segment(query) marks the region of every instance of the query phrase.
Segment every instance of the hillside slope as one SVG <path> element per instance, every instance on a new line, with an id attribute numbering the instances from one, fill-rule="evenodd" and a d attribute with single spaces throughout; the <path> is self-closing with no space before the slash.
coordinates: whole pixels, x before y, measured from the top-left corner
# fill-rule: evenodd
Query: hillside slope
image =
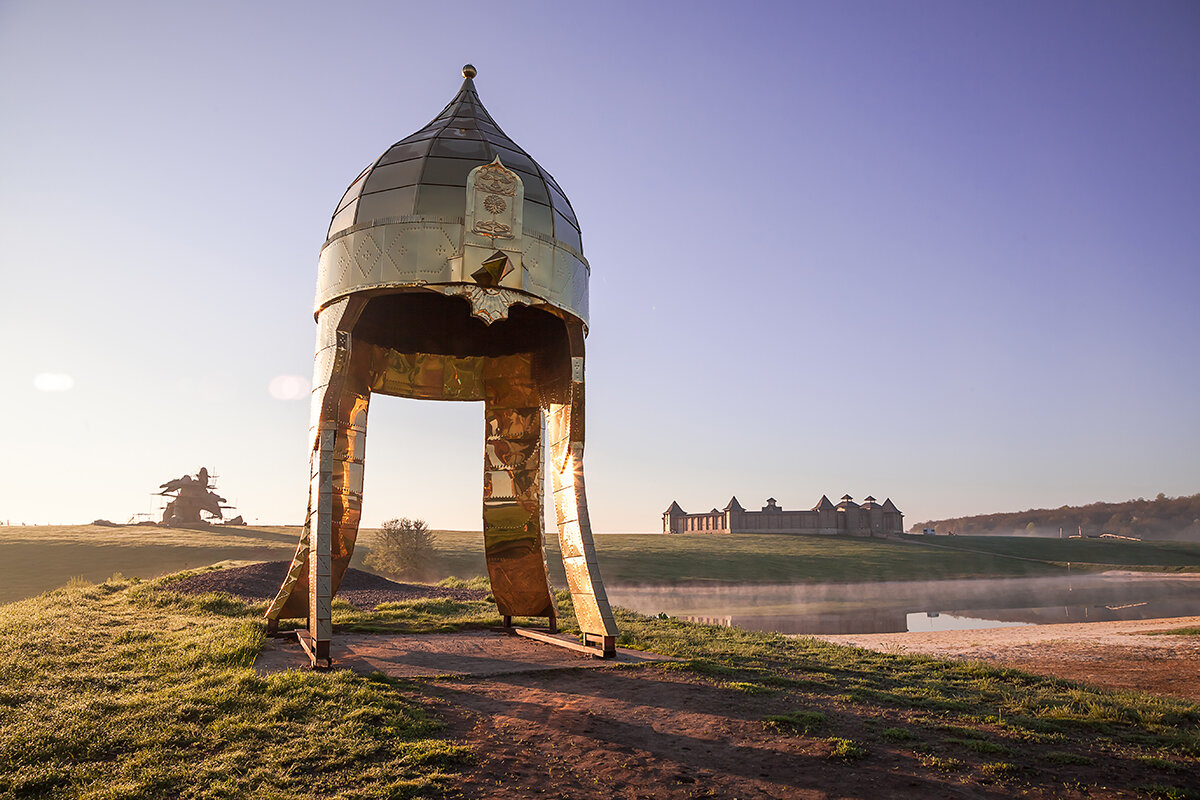
<path id="1" fill-rule="evenodd" d="M 952 518 L 915 523 L 910 530 L 919 533 L 925 528 L 935 528 L 939 534 L 952 532 L 962 535 L 1025 535 L 1058 536 L 1060 527 L 1065 535 L 1077 535 L 1081 527 L 1084 535 L 1094 535 L 1106 532 L 1146 539 L 1200 541 L 1200 494 L 1170 498 L 1160 494 L 1153 501 L 1140 498 L 1117 503 L 1094 503 L 1082 506 L 1064 506 L 1054 509 L 1039 509 Z"/>

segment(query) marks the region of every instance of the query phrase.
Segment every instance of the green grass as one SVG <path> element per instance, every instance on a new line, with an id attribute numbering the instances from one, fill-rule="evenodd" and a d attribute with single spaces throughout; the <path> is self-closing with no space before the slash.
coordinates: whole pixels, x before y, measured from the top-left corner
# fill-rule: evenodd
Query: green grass
<path id="1" fill-rule="evenodd" d="M 764 721 L 769 725 L 780 730 L 794 731 L 807 734 L 827 725 L 828 719 L 826 714 L 816 711 L 797 710 L 786 714 L 769 715 Z"/>
<path id="2" fill-rule="evenodd" d="M 1035 577 L 1067 574 L 1066 562 L 1073 562 L 1073 570 L 1117 568 L 1160 571 L 1200 571 L 1200 543 L 1038 539 L 1029 537 L 937 537 L 937 547 L 925 546 L 929 537 L 907 536 L 903 540 L 752 534 L 722 535 L 661 535 L 623 534 L 596 536 L 596 547 L 606 581 L 613 585 L 633 584 L 837 582 L 931 580 L 971 577 Z M 485 571 L 481 534 L 438 530 L 436 537 L 439 557 L 431 578 L 479 574 Z M 552 579 L 560 586 L 565 582 L 555 539 L 548 536 L 548 560 Z M 372 534 L 366 531 L 363 540 L 368 548 Z"/>
<path id="3" fill-rule="evenodd" d="M 401 684 L 382 677 L 357 677 L 347 672 L 293 672 L 264 676 L 250 668 L 263 640 L 259 610 L 220 594 L 183 598 L 131 580 L 112 580 L 98 585 L 74 584 L 38 598 L 0 607 L 0 794 L 14 798 L 146 798 L 169 797 L 205 798 L 416 797 L 433 793 L 469 754 L 462 746 L 437 736 L 438 723 L 400 693 Z"/>
<path id="4" fill-rule="evenodd" d="M 596 546 L 607 584 L 805 583 L 928 580 L 975 577 L 1034 577 L 1066 574 L 1068 560 L 1075 570 L 1092 571 L 1116 567 L 1158 571 L 1200 571 L 1200 543 L 1038 539 L 1027 537 L 936 537 L 936 547 L 928 546 L 930 537 L 879 540 L 832 537 L 742 534 L 734 535 L 597 535 Z M 223 560 L 287 560 L 293 555 L 299 528 L 264 527 L 194 530 L 147 527 L 40 526 L 0 528 L 0 560 L 10 577 L 0 588 L 0 603 L 20 599 L 60 586 L 74 576 L 97 582 L 118 571 L 146 579 Z M 426 577 L 427 581 L 486 573 L 481 533 L 434 530 L 439 555 Z M 566 585 L 555 536 L 548 536 L 548 562 L 555 585 Z M 374 540 L 375 530 L 366 529 L 361 531 L 351 566 L 360 567 Z"/>
<path id="5" fill-rule="evenodd" d="M 831 750 L 829 754 L 829 758 L 850 761 L 857 760 L 867 755 L 867 750 L 857 743 L 849 739 L 838 737 L 830 737 L 827 741 L 831 746 Z"/>
<path id="6" fill-rule="evenodd" d="M 1139 791 L 1156 800 L 1195 800 L 1200 797 L 1200 793 L 1188 788 L 1161 784 L 1150 784 L 1139 787 Z"/>
<path id="7" fill-rule="evenodd" d="M 766 583 L 930 580 L 991 575 L 1012 577 L 1066 574 L 1063 566 L 1013 560 L 986 553 L 980 554 L 915 546 L 898 541 L 809 536 L 743 535 L 607 535 L 594 538 L 605 581 L 612 585 L 725 582 Z M 480 534 L 440 532 L 436 535 L 439 553 L 437 568 L 431 577 L 480 574 L 485 568 Z M 548 562 L 553 582 L 564 586 L 563 568 L 554 539 L 548 541 Z"/>
<path id="8" fill-rule="evenodd" d="M 899 742 L 910 741 L 916 737 L 908 729 L 897 727 L 887 727 L 882 730 L 881 735 L 885 740 L 893 742 Z"/>
<path id="9" fill-rule="evenodd" d="M 1006 745 L 982 739 L 972 738 L 965 739 L 961 738 L 946 738 L 945 743 L 962 746 L 979 753 L 1002 754 L 1010 754 L 1013 752 L 1012 748 Z"/>
<path id="10" fill-rule="evenodd" d="M 991 762 L 981 765 L 981 771 L 990 778 L 999 779 L 1011 778 L 1019 773 L 1019 768 L 1011 762 Z"/>
<path id="11" fill-rule="evenodd" d="M 1190 636 L 1200 636 L 1200 627 L 1194 626 L 1189 627 L 1184 627 L 1166 630 L 1154 631 L 1145 631 L 1142 635 L 1167 635 Z"/>
<path id="12" fill-rule="evenodd" d="M 375 611 L 359 611 L 343 601 L 335 601 L 332 620 L 338 629 L 347 632 L 380 633 L 446 633 L 475 628 L 482 628 L 501 625 L 501 620 L 494 603 L 482 601 L 462 601 L 440 598 L 388 603 L 381 604 Z"/>
<path id="13" fill-rule="evenodd" d="M 1064 565 L 1069 562 L 1080 569 L 1094 564 L 1108 568 L 1151 569 L 1166 571 L 1200 571 L 1200 542 L 1136 541 L 1096 539 L 1065 539 L 1032 537 L 986 536 L 927 537 L 919 535 L 906 535 L 905 539 L 912 542 L 981 555 L 991 555 L 1033 559 L 1039 561 Z"/>
<path id="14" fill-rule="evenodd" d="M 169 591 L 170 582 L 115 579 L 94 586 L 78 582 L 0 611 L 0 790 L 4 797 L 186 797 L 437 797 L 454 786 L 454 774 L 472 757 L 463 744 L 439 736 L 438 721 L 425 713 L 418 684 L 344 672 L 259 675 L 250 666 L 263 642 L 261 610 L 225 595 L 179 596 Z M 1052 791 L 1062 767 L 1087 763 L 1099 780 L 1156 788 L 1162 797 L 1179 788 L 1155 781 L 1200 770 L 1200 707 L 1186 701 L 1129 692 L 1112 692 L 975 663 L 942 661 L 835 646 L 821 641 L 694 624 L 618 611 L 622 644 L 676 656 L 683 660 L 637 668 L 683 674 L 717 692 L 728 692 L 779 735 L 804 736 L 827 748 L 830 759 L 852 761 L 885 750 L 901 753 L 916 769 L 955 774 L 954 779 L 992 781 L 1011 776 L 1021 764 L 1020 781 Z M 491 624 L 498 620 L 490 603 L 432 600 L 392 604 L 375 612 L 359 612 L 339 602 L 335 618 L 337 629 L 435 631 Z M 574 620 L 568 595 L 558 594 L 561 624 L 570 631 Z"/>
<path id="15" fill-rule="evenodd" d="M 662 668 L 683 670 L 722 682 L 754 683 L 783 691 L 779 700 L 830 715 L 831 708 L 861 715 L 869 709 L 890 721 L 903 719 L 916 739 L 917 724 L 931 731 L 928 742 L 941 742 L 938 731 L 947 730 L 963 741 L 955 744 L 977 752 L 1006 752 L 1015 746 L 1075 743 L 1085 750 L 1106 749 L 1148 755 L 1182 757 L 1193 763 L 1200 752 L 1200 706 L 1183 700 L 1131 692 L 1108 691 L 975 662 L 944 661 L 922 656 L 902 656 L 834 645 L 819 640 L 657 619 L 621 611 L 618 621 L 622 631 L 619 643 L 688 659 Z M 896 742 L 903 733 L 881 733 L 882 738 Z"/>
<path id="16" fill-rule="evenodd" d="M 205 530 L 167 529 L 140 526 L 111 528 L 86 526 L 40 526 L 0 527 L 0 563 L 5 564 L 5 580 L 0 583 L 0 603 L 14 602 L 63 585 L 74 577 L 98 583 L 117 572 L 148 578 L 228 560 L 255 561 L 289 559 L 295 550 L 299 528 L 210 528 Z"/>
<path id="17" fill-rule="evenodd" d="M 1147 755 L 1139 758 L 1140 761 L 1148 766 L 1163 770 L 1176 771 L 1183 771 L 1188 768 L 1176 762 L 1153 755 Z"/>
<path id="18" fill-rule="evenodd" d="M 967 767 L 967 762 L 957 758 L 940 756 L 929 754 L 918 754 L 917 759 L 922 765 L 928 769 L 942 773 L 950 773 L 962 771 Z"/>

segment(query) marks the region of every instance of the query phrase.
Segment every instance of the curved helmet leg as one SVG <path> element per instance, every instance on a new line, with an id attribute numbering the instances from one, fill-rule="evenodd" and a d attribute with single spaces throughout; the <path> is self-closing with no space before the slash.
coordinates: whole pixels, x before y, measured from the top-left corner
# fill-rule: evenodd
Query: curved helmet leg
<path id="1" fill-rule="evenodd" d="M 618 631 L 603 585 L 596 556 L 587 506 L 583 468 L 584 436 L 584 351 L 581 324 L 569 325 L 571 352 L 571 381 L 567 403 L 550 403 L 548 429 L 550 448 L 550 462 L 561 550 L 567 579 L 578 623 L 587 644 L 599 646 L 605 656 L 615 655 L 615 642 Z"/>
<path id="2" fill-rule="evenodd" d="M 542 490 L 542 410 L 533 383 L 531 361 L 528 355 L 512 355 L 489 359 L 484 373 L 485 443 L 483 510 L 483 529 L 486 559 L 492 590 L 499 612 L 509 626 L 512 616 L 536 616 L 549 618 L 551 628 L 555 626 L 556 613 L 547 573 L 544 551 Z"/>
<path id="3" fill-rule="evenodd" d="M 310 491 L 305 525 L 285 581 L 265 614 L 269 620 L 306 616 L 309 620 L 306 645 L 315 664 L 318 659 L 328 662 L 331 633 L 331 602 L 350 560 L 358 528 L 361 508 L 366 421 L 369 399 L 370 348 L 352 348 L 350 332 L 363 304 L 353 297 L 330 305 L 320 313 L 315 357 L 310 429 Z"/>

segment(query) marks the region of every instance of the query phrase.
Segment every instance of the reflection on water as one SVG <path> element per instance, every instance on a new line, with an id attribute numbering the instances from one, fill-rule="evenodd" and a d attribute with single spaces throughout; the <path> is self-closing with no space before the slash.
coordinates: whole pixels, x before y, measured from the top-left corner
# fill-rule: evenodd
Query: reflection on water
<path id="1" fill-rule="evenodd" d="M 1033 623 L 1013 621 L 1006 621 L 976 617 L 962 616 L 937 612 L 917 612 L 907 614 L 907 631 L 918 632 L 950 630 L 969 630 L 974 629 L 1027 626 Z"/>
<path id="2" fill-rule="evenodd" d="M 608 594 L 614 604 L 649 614 L 663 613 L 692 621 L 793 634 L 838 634 L 949 630 L 1035 624 L 1159 618 L 1200 614 L 1200 579 L 1129 575 L 1092 575 L 1067 578 L 989 579 L 885 583 L 796 585 L 660 586 L 610 587 Z"/>

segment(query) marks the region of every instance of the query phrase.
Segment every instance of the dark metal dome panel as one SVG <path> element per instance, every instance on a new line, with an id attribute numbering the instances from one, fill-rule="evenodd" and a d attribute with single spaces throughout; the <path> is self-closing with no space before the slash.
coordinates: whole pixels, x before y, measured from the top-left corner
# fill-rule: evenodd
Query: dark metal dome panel
<path id="1" fill-rule="evenodd" d="M 362 226 L 390 219 L 415 215 L 447 221 L 459 221 L 463 215 L 468 172 L 477 166 L 488 164 L 498 157 L 503 165 L 519 174 L 524 186 L 524 230 L 563 242 L 578 252 L 582 252 L 579 224 L 569 202 L 556 181 L 500 129 L 479 100 L 471 78 L 466 77 L 458 94 L 434 120 L 417 132 L 396 143 L 355 179 L 336 208 L 328 233 L 328 240 L 353 226 Z"/>
<path id="2" fill-rule="evenodd" d="M 582 252 L 578 222 L 562 187 L 501 130 L 479 102 L 473 84 L 474 68 L 467 64 L 463 72 L 466 79 L 452 102 L 425 127 L 393 145 L 356 177 L 337 204 L 318 263 L 316 313 L 358 293 L 430 292 L 468 299 L 472 314 L 488 323 L 505 318 L 509 307 L 534 304 L 551 310 L 555 315 L 587 324 L 589 266 Z"/>

